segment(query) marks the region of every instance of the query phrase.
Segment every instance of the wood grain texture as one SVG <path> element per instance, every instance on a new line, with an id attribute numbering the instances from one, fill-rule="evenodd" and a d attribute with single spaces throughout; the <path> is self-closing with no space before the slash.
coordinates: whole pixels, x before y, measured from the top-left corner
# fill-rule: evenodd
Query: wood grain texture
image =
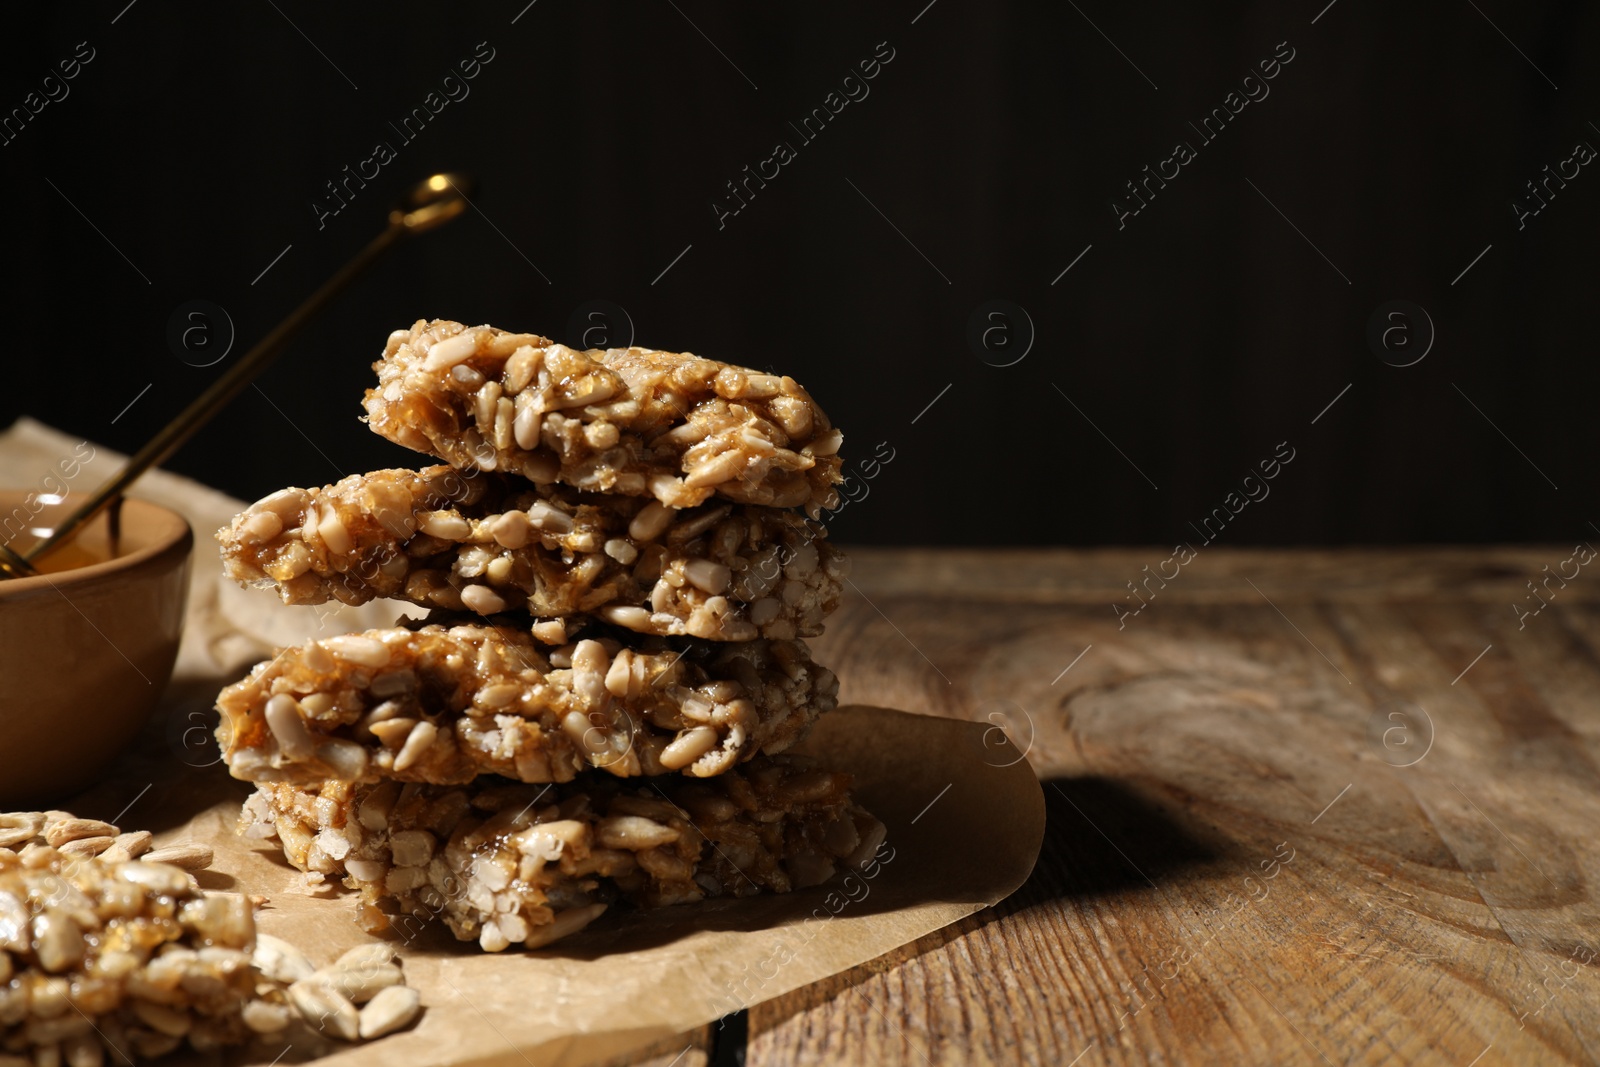
<path id="1" fill-rule="evenodd" d="M 748 1064 L 1369 1064 L 1397 1062 L 1473 1065 L 1600 1062 L 1600 845 L 1600 577 L 1542 586 L 1551 602 L 1535 616 L 1528 588 L 1572 554 L 1570 545 L 1551 548 L 1257 552 L 1204 549 L 1135 616 L 1119 620 L 1110 605 L 1170 551 L 858 551 L 850 595 L 815 650 L 843 679 L 842 699 L 992 722 L 1015 740 L 1046 784 L 1050 825 L 1035 875 L 1011 900 L 870 965 L 751 1009 Z"/>

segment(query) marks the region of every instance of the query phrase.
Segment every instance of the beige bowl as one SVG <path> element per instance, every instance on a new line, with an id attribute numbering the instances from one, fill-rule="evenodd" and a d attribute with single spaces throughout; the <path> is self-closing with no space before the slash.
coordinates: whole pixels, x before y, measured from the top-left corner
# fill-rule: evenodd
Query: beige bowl
<path id="1" fill-rule="evenodd" d="M 0 808 L 36 808 L 84 788 L 105 770 L 149 718 L 170 678 L 184 622 L 193 536 L 183 517 L 147 501 L 127 500 L 121 508 L 121 536 L 113 559 L 105 518 L 48 557 L 45 564 L 71 567 L 24 579 L 0 580 Z M 36 494 L 0 491 L 0 537 L 20 552 L 37 539 L 26 531 L 49 530 L 78 500 L 44 504 Z"/>

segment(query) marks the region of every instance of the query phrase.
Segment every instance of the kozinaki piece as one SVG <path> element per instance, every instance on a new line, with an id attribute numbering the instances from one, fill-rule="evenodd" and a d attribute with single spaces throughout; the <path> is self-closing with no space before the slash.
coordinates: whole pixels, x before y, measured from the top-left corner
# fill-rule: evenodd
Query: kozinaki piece
<path id="1" fill-rule="evenodd" d="M 234 778 L 307 784 L 326 779 L 370 781 L 385 777 L 450 785 L 491 773 L 529 782 L 565 782 L 589 766 L 623 777 L 681 772 L 694 778 L 719 774 L 760 751 L 779 752 L 799 739 L 817 716 L 835 707 L 838 681 L 831 672 L 814 664 L 800 641 L 698 642 L 626 635 L 627 645 L 608 635 L 551 648 L 514 625 L 473 624 L 380 630 L 327 638 L 283 651 L 220 694 L 218 738 Z"/>
<path id="2" fill-rule="evenodd" d="M 262 785 L 244 808 L 242 829 L 251 836 L 278 836 L 288 859 L 312 877 L 340 878 L 363 894 L 359 920 L 374 932 L 389 927 L 408 940 L 439 915 L 457 937 L 496 952 L 516 943 L 533 948 L 582 929 L 617 898 L 648 907 L 803 887 L 826 881 L 840 865 L 859 865 L 871 860 L 884 840 L 884 826 L 849 799 L 849 776 L 813 768 L 806 762 L 763 758 L 712 779 L 666 778 L 644 785 L 596 777 L 560 786 L 533 786 L 486 777 L 464 786 L 326 783 L 319 786 Z"/>
<path id="3" fill-rule="evenodd" d="M 517 473 L 541 485 L 559 481 L 574 488 L 630 496 L 652 496 L 670 507 L 696 507 L 714 494 L 739 503 L 805 508 L 813 517 L 838 505 L 840 435 L 817 404 L 794 380 L 691 355 L 638 348 L 578 351 L 533 334 L 511 334 L 488 326 L 466 327 L 457 322 L 420 320 L 409 330 L 395 331 L 376 365 L 380 384 L 365 395 L 370 427 L 395 443 L 442 458 L 456 468 Z"/>
<path id="4" fill-rule="evenodd" d="M 729 641 L 816 636 L 838 599 L 847 561 L 823 537 L 821 526 L 787 510 L 717 501 L 679 512 L 648 498 L 586 494 L 557 486 L 536 487 L 515 476 L 433 467 L 420 470 L 386 470 L 351 476 L 323 489 L 283 489 L 250 506 L 218 534 L 226 573 L 241 584 L 274 584 L 285 603 L 364 603 L 375 597 L 401 598 L 429 607 L 488 615 L 523 609 L 538 617 L 589 613 L 635 632 Z"/>

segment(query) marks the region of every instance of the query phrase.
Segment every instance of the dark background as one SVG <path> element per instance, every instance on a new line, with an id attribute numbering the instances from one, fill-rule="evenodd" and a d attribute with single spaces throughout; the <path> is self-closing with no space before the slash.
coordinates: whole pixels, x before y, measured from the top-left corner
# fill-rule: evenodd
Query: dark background
<path id="1" fill-rule="evenodd" d="M 392 253 L 169 465 L 244 498 L 381 466 L 423 463 L 357 422 L 370 365 L 391 330 L 434 316 L 545 333 L 570 343 L 573 311 L 598 299 L 626 308 L 638 342 L 791 373 L 845 430 L 847 460 L 892 447 L 894 458 L 833 524 L 839 540 L 890 543 L 1168 543 L 1182 537 L 1285 440 L 1296 457 L 1222 535 L 1224 543 L 1572 541 L 1594 532 L 1592 305 L 1600 168 L 1589 165 L 1519 230 L 1511 201 L 1580 141 L 1599 146 L 1594 6 L 1478 0 L 1409 6 L 1357 1 L 1193 5 L 908 3 L 773 5 L 754 11 L 696 1 L 329 5 L 263 0 L 228 5 L 115 2 L 61 7 L 12 25 L 0 108 L 13 109 L 86 40 L 95 58 L 0 151 L 8 191 L 9 329 L 0 425 L 21 413 L 130 451 L 227 366 L 189 367 L 167 345 L 168 317 L 187 300 L 211 300 L 232 317 L 235 358 L 376 232 L 397 192 L 435 169 L 463 169 L 481 181 L 475 212 Z M 1389 366 L 1367 344 L 1368 317 L 1392 299 L 1424 307 L 1438 338 L 1421 363 Z M 1295 56 L 1211 145 L 1190 130 L 1282 42 Z M 485 40 L 495 56 L 409 145 L 391 129 Z M 1182 139 L 1200 154 L 1121 230 L 1109 202 Z M 882 43 L 895 56 L 811 144 L 791 129 Z M 968 345 L 969 317 L 993 298 L 1024 307 L 1037 336 L 1019 363 L 1020 320 L 1000 356 Z M 398 156 L 320 230 L 313 201 L 382 139 Z M 711 201 L 781 140 L 799 155 L 720 228 Z M 1404 320 L 1405 333 L 1418 352 L 1427 326 Z"/>

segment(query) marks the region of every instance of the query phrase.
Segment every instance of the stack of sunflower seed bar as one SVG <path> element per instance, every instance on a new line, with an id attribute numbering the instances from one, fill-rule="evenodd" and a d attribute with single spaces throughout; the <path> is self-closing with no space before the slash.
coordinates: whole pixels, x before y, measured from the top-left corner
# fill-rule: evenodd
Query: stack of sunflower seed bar
<path id="1" fill-rule="evenodd" d="M 372 429 L 445 464 L 356 475 L 319 489 L 285 489 L 255 503 L 218 534 L 227 574 L 243 584 L 274 588 L 290 605 L 400 598 L 433 610 L 422 621 L 289 647 L 220 694 L 218 738 L 233 776 L 259 783 L 242 819 L 245 832 L 279 839 L 286 856 L 317 887 L 340 881 L 359 892 L 358 919 L 373 933 L 442 918 L 456 936 L 489 950 L 542 945 L 580 929 L 618 900 L 648 907 L 817 884 L 876 853 L 884 827 L 850 800 L 848 777 L 781 754 L 837 703 L 837 678 L 812 660 L 806 644 L 837 604 L 846 563 L 816 519 L 838 503 L 840 433 L 794 380 L 686 355 L 635 348 L 579 352 L 534 335 L 422 320 L 390 337 L 365 404 Z"/>

